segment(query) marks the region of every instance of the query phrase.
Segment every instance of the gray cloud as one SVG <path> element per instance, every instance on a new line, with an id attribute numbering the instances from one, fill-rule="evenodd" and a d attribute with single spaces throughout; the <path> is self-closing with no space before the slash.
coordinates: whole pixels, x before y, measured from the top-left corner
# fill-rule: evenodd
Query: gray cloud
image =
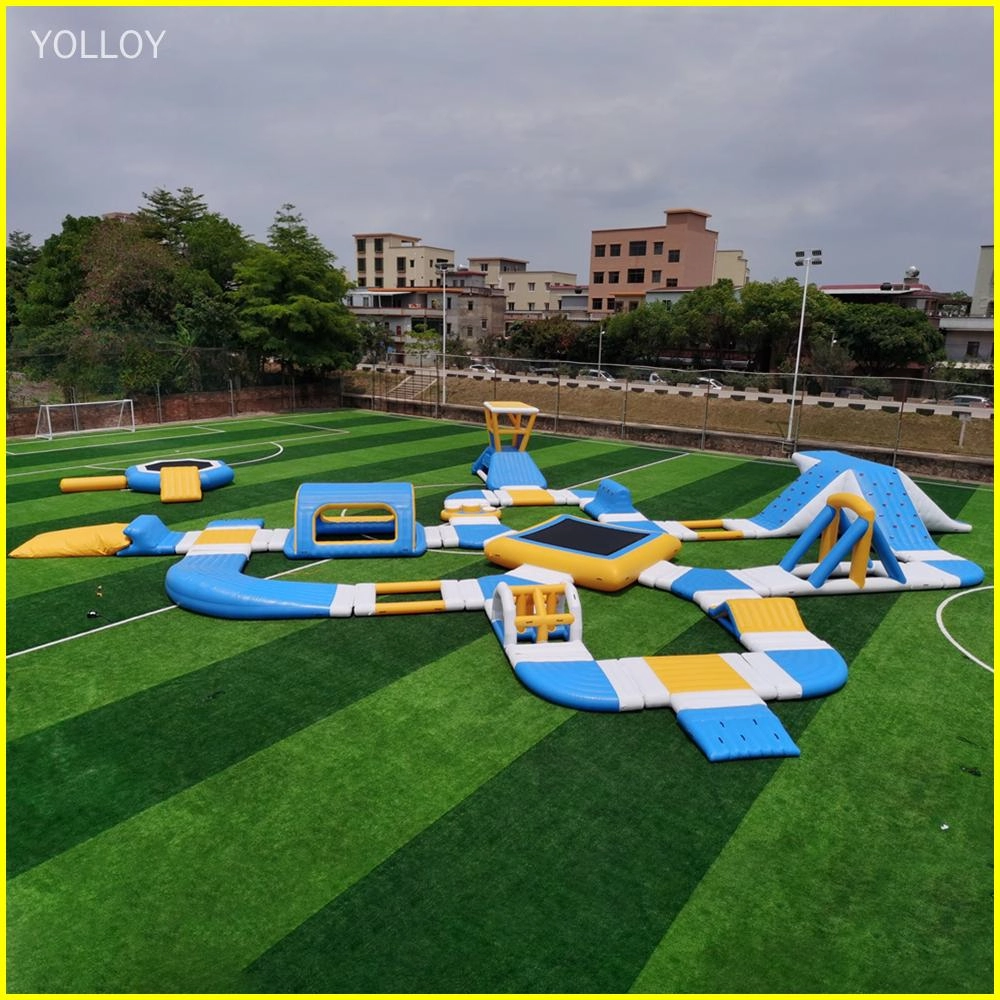
<path id="1" fill-rule="evenodd" d="M 897 277 L 911 263 L 938 289 L 971 288 L 979 245 L 992 239 L 992 8 L 795 8 L 560 8 L 211 8 L 8 8 L 8 230 L 29 231 L 38 242 L 59 228 L 63 216 L 134 208 L 145 191 L 190 185 L 251 234 L 262 237 L 280 203 L 295 202 L 317 234 L 350 269 L 353 232 L 391 229 L 455 249 L 457 256 L 504 254 L 585 277 L 591 228 L 659 224 L 667 207 L 690 206 L 710 212 L 722 247 L 744 249 L 757 279 L 791 275 L 793 250 L 813 245 L 825 250 L 823 281 L 871 281 Z M 32 31 L 72 32 L 116 46 L 123 30 L 166 32 L 154 61 L 149 50 L 135 60 L 40 59 Z"/>

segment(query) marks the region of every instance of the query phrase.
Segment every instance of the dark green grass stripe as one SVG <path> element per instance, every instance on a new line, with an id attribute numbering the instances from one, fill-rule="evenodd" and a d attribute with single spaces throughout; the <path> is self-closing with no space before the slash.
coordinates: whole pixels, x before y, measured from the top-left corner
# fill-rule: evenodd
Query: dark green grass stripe
<path id="1" fill-rule="evenodd" d="M 170 604 L 164 589 L 164 576 L 175 559 L 156 557 L 127 560 L 108 557 L 94 560 L 94 564 L 101 563 L 96 580 L 84 580 L 57 586 L 7 602 L 7 653 L 24 650 L 164 607 Z M 100 617 L 92 619 L 87 615 L 90 610 L 97 610 Z M 53 584 L 59 579 L 57 565 L 53 570 Z M 97 585 L 102 586 L 102 596 L 97 595 Z M 45 560 L 50 564 L 56 560 Z"/>
<path id="2" fill-rule="evenodd" d="M 12 992 L 213 992 L 219 982 L 228 983 L 261 952 L 447 812 L 571 715 L 526 694 L 513 681 L 493 638 L 484 634 L 477 642 L 418 670 L 8 882 L 8 989 Z"/>
<path id="3" fill-rule="evenodd" d="M 475 446 L 471 439 L 463 448 L 434 452 L 441 442 L 470 435 L 469 428 L 443 427 L 429 439 L 426 427 L 394 428 L 393 432 L 372 438 L 338 437 L 287 447 L 281 464 L 282 478 L 266 485 L 272 497 L 282 490 L 291 503 L 298 485 L 305 481 L 320 481 L 333 475 L 346 481 L 404 480 L 414 473 L 413 452 L 420 451 L 424 469 L 471 463 Z M 158 501 L 157 495 L 126 492 L 64 496 L 59 493 L 56 479 L 50 484 L 25 484 L 8 492 L 8 504 L 16 504 L 18 489 L 30 494 L 26 499 L 52 498 L 45 506 L 45 517 L 34 519 L 32 525 L 8 525 L 7 542 L 9 550 L 35 534 L 80 525 L 81 511 L 101 509 L 111 521 L 114 515 L 147 508 Z M 252 478 L 256 473 L 238 469 L 235 486 L 207 492 L 197 507 L 215 517 L 238 501 L 243 507 L 260 501 L 252 490 L 259 488 Z M 234 489 L 244 486 L 244 480 L 249 481 L 251 491 L 234 500 Z M 380 460 L 371 461 L 383 448 L 390 453 Z M 363 456 L 365 461 L 346 461 L 355 456 Z M 302 465 L 303 473 L 296 473 L 296 465 Z M 435 453 L 443 457 L 434 465 Z M 418 449 L 412 447 L 419 442 L 424 446 Z"/>
<path id="4" fill-rule="evenodd" d="M 218 662 L 214 665 L 14 741 L 8 747 L 7 849 L 9 878 L 274 743 L 436 659 L 481 637 L 486 626 L 481 615 L 452 615 L 445 629 L 425 618 L 417 622 L 400 619 L 328 621 Z M 267 624 L 247 625 L 267 634 Z M 406 658 L 393 654 L 405 646 Z"/>
<path id="5" fill-rule="evenodd" d="M 643 514 L 652 519 L 687 520 L 733 516 L 733 512 L 746 508 L 749 514 L 756 514 L 766 505 L 761 499 L 778 491 L 793 480 L 796 474 L 794 469 L 754 462 L 747 462 L 708 474 L 695 481 L 664 492 L 660 497 L 644 500 L 641 507 Z"/>
<path id="6" fill-rule="evenodd" d="M 233 987 L 233 992 L 587 993 L 618 992 L 627 987 L 668 924 L 670 915 L 689 894 L 777 766 L 774 761 L 727 768 L 696 761 L 666 713 L 649 712 L 631 716 L 577 715 L 357 885 L 261 957 Z M 685 779 L 679 780 L 678 758 L 684 761 Z"/>
<path id="7" fill-rule="evenodd" d="M 775 759 L 710 765 L 684 735 L 668 710 L 622 715 L 578 714 L 347 893 L 336 899 L 254 963 L 232 992 L 497 992 L 621 992 L 628 989 L 669 926 L 780 765 Z M 655 653 L 685 653 L 732 648 L 731 641 L 716 624 L 703 619 Z M 883 594 L 841 633 L 844 654 L 851 659 L 896 601 Z M 799 739 L 823 701 L 788 702 L 773 706 L 792 737 Z M 592 624 L 605 629 L 618 622 L 618 641 L 628 647 L 628 615 L 608 613 Z M 838 615 L 818 609 L 817 628 L 833 627 Z"/>

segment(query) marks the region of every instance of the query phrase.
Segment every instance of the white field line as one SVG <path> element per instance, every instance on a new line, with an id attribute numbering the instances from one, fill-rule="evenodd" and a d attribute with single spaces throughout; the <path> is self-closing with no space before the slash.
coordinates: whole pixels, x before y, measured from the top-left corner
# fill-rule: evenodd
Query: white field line
<path id="1" fill-rule="evenodd" d="M 111 622 L 102 626 L 23 650 L 7 654 L 6 659 L 11 660 L 15 658 L 90 636 L 106 630 L 129 624 L 169 611 L 178 609 L 176 604 L 171 605 L 115 622 Z M 298 566 L 265 578 L 270 580 L 293 574 L 322 564 L 329 560 L 319 560 Z"/>
<path id="2" fill-rule="evenodd" d="M 8 456 L 17 457 L 25 455 L 52 454 L 60 452 L 86 450 L 93 448 L 116 447 L 126 443 L 168 440 L 174 440 L 179 436 L 186 436 L 192 431 L 201 431 L 207 434 L 222 434 L 226 433 L 225 429 L 209 427 L 199 424 L 185 428 L 182 434 L 166 436 L 159 433 L 152 436 L 144 436 L 142 431 L 137 430 L 135 436 L 130 434 L 127 439 L 113 440 L 67 442 L 66 446 L 55 448 L 40 448 L 29 446 L 19 450 L 12 450 L 9 446 L 6 452 Z"/>
<path id="3" fill-rule="evenodd" d="M 26 477 L 35 477 L 42 478 L 57 474 L 60 472 L 80 469 L 79 463 L 69 466 L 42 469 L 13 473 L 8 472 L 6 476 L 8 481 Z M 258 447 L 254 442 L 244 444 L 235 444 L 212 449 L 213 455 L 242 451 Z M 107 466 L 91 462 L 83 467 L 104 472 L 112 471 L 117 472 L 122 472 L 122 465 Z M 322 434 L 303 435 L 295 438 L 295 443 L 310 441 L 316 438 L 325 436 L 330 433 L 341 434 L 350 434 L 350 431 L 326 431 Z M 275 441 L 268 442 L 278 448 L 280 452 L 257 459 L 231 463 L 233 465 L 245 465 L 274 458 L 281 453 L 282 445 Z M 156 461 L 147 457 L 139 460 L 141 462 Z M 183 449 L 175 449 L 176 454 Z M 297 425 L 307 427 L 312 425 Z"/>
<path id="4" fill-rule="evenodd" d="M 994 589 L 992 584 L 961 591 L 950 596 L 938 605 L 935 615 L 938 626 L 945 638 L 964 656 L 991 673 L 995 672 L 993 667 L 983 662 L 959 644 L 951 635 L 943 623 L 943 610 L 948 604 L 957 599 L 975 593 Z"/>
<path id="5" fill-rule="evenodd" d="M 251 459 L 240 462 L 236 462 L 230 463 L 233 467 L 247 465 L 270 460 L 278 457 L 283 454 L 284 448 L 279 442 L 272 441 L 271 443 L 277 450 L 269 455 L 263 456 L 259 458 Z"/>
<path id="6" fill-rule="evenodd" d="M 277 424 L 284 427 L 301 427 L 314 430 L 321 431 L 325 434 L 348 435 L 352 433 L 350 429 L 334 428 L 327 428 L 320 425 L 313 425 L 290 420 L 283 420 L 276 418 L 261 418 L 261 422 Z"/>
<path id="7" fill-rule="evenodd" d="M 639 471 L 682 458 L 689 457 L 689 453 L 683 453 L 665 458 L 626 469 L 619 470 L 600 477 L 578 483 L 564 488 L 570 490 L 578 488 L 594 483 L 598 483 L 604 479 Z"/>

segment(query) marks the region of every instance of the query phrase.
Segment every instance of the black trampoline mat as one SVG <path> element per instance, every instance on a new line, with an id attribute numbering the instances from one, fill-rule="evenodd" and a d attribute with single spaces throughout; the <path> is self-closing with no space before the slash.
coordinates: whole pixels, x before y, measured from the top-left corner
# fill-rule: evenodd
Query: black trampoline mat
<path id="1" fill-rule="evenodd" d="M 597 523 L 568 518 L 525 532 L 520 537 L 526 540 L 595 556 L 611 556 L 632 545 L 643 538 L 643 534 Z"/>
<path id="2" fill-rule="evenodd" d="M 187 467 L 194 466 L 200 469 L 206 469 L 211 468 L 213 464 L 212 460 L 196 459 L 179 459 L 175 460 L 159 460 L 143 464 L 143 468 L 147 471 L 153 472 L 172 467 Z"/>

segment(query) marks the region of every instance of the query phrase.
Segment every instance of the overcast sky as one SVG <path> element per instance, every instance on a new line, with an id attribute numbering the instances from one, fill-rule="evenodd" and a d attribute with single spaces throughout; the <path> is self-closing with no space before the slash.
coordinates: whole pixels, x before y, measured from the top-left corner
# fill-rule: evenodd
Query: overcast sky
<path id="1" fill-rule="evenodd" d="M 570 271 L 586 282 L 591 229 L 662 224 L 666 208 L 692 207 L 709 213 L 721 248 L 745 251 L 755 280 L 790 276 L 795 249 L 823 249 L 824 265 L 809 276 L 822 283 L 900 280 L 910 264 L 937 290 L 972 290 L 980 245 L 992 242 L 993 192 L 992 7 L 875 8 L 649 7 L 7 8 L 7 231 L 28 231 L 38 244 L 60 228 L 63 217 L 135 209 L 154 188 L 193 187 L 216 210 L 262 240 L 279 206 L 290 201 L 353 277 L 355 232 L 393 231 L 454 251 L 457 258 L 499 255 L 529 260 L 529 268 Z"/>

